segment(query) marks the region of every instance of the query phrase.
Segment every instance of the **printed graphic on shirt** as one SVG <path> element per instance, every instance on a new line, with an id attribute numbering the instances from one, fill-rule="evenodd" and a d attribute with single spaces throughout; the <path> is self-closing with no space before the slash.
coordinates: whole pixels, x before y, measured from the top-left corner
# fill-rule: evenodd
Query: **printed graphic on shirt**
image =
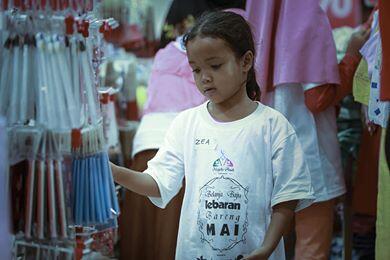
<path id="1" fill-rule="evenodd" d="M 234 167 L 233 162 L 226 157 L 223 151 L 221 151 L 221 155 L 218 159 L 214 161 L 213 166 L 213 171 L 216 173 L 222 174 L 226 174 L 233 173 L 234 171 Z"/>
<path id="2" fill-rule="evenodd" d="M 200 234 L 200 239 L 202 243 L 207 243 L 213 250 L 218 251 L 217 253 L 222 256 L 238 244 L 245 243 L 248 224 L 248 187 L 244 187 L 235 179 L 225 175 L 226 171 L 229 172 L 234 171 L 234 167 L 233 162 L 228 159 L 224 154 L 213 163 L 213 170 L 218 169 L 225 169 L 219 171 L 220 175 L 207 182 L 204 186 L 200 188 L 199 206 L 197 223 Z"/>

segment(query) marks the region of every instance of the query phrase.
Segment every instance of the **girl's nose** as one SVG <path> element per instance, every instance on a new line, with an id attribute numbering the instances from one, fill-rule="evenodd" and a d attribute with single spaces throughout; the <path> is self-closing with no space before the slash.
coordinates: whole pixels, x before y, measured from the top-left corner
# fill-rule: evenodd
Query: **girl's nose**
<path id="1" fill-rule="evenodd" d="M 207 74 L 203 74 L 201 80 L 202 83 L 205 84 L 210 83 L 212 80 L 211 76 Z"/>

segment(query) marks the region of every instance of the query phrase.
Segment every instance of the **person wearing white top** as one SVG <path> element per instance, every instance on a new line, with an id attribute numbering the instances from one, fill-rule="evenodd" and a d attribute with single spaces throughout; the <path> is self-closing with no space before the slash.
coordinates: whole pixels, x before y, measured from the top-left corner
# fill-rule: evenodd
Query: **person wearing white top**
<path id="1" fill-rule="evenodd" d="M 314 198 L 307 167 L 305 163 L 298 139 L 292 127 L 282 115 L 274 110 L 259 103 L 253 113 L 239 120 L 228 122 L 218 122 L 209 114 L 206 103 L 200 106 L 183 112 L 175 119 L 167 133 L 164 143 L 154 159 L 149 162 L 146 173 L 153 177 L 159 187 L 160 197 L 150 197 L 151 201 L 158 207 L 164 208 L 179 191 L 183 180 L 187 181 L 180 222 L 176 255 L 176 259 L 196 259 L 202 257 L 206 259 L 235 259 L 239 256 L 251 253 L 263 240 L 270 221 L 273 206 L 284 201 L 300 200 L 296 211 L 309 205 Z M 285 254 L 282 241 L 276 248 L 270 259 L 283 259 Z"/>
<path id="2" fill-rule="evenodd" d="M 212 12 L 201 16 L 191 31 L 183 37 L 197 89 L 210 100 L 198 107 L 184 111 L 175 118 L 156 156 L 149 162 L 144 174 L 124 168 L 112 165 L 113 176 L 116 182 L 135 192 L 149 197 L 154 204 L 163 207 L 178 193 L 185 178 L 186 185 L 180 220 L 176 256 L 178 260 L 193 259 L 284 259 L 284 249 L 281 239 L 289 227 L 295 212 L 308 206 L 314 199 L 310 176 L 298 139 L 293 128 L 281 114 L 253 100 L 257 95 L 258 88 L 253 67 L 254 45 L 250 27 L 241 16 L 231 12 Z"/>

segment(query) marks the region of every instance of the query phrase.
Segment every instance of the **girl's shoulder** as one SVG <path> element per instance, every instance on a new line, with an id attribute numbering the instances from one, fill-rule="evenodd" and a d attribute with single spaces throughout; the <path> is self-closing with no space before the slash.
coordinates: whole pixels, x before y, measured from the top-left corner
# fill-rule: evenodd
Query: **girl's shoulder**
<path id="1" fill-rule="evenodd" d="M 291 134 L 295 134 L 295 131 L 293 127 L 283 114 L 276 110 L 270 107 L 263 104 L 260 105 L 263 106 L 263 113 L 260 114 L 258 118 L 259 122 L 260 122 L 266 127 L 270 129 L 272 136 L 280 138 L 291 135 Z"/>
<path id="2" fill-rule="evenodd" d="M 225 129 L 229 127 L 235 127 L 239 126 L 240 128 L 251 125 L 259 129 L 264 127 L 270 130 L 272 134 L 278 134 L 276 135 L 284 134 L 289 135 L 287 134 L 295 133 L 293 128 L 284 115 L 272 108 L 260 103 L 258 109 L 249 117 L 244 120 L 240 120 L 226 124 L 227 123 L 218 123 L 212 122 L 207 113 L 206 103 L 205 103 L 198 106 L 184 110 L 177 115 L 172 124 L 177 128 L 185 129 L 187 127 L 194 127 L 195 125 L 199 125 L 203 126 L 208 125 L 208 127 L 224 127 Z"/>
<path id="3" fill-rule="evenodd" d="M 288 125 L 290 124 L 284 115 L 275 109 L 263 104 L 259 103 L 259 106 L 261 106 L 262 113 L 260 114 L 259 115 L 258 119 L 261 120 L 266 121 L 266 122 L 271 124 L 272 125 L 279 126 Z"/>

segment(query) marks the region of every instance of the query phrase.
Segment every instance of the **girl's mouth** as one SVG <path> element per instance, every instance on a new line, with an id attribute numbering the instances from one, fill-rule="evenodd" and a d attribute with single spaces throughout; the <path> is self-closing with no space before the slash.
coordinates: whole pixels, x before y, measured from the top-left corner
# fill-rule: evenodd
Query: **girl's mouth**
<path id="1" fill-rule="evenodd" d="M 205 88 L 204 90 L 204 94 L 211 94 L 215 92 L 216 90 L 216 88 L 211 87 L 209 88 Z"/>

